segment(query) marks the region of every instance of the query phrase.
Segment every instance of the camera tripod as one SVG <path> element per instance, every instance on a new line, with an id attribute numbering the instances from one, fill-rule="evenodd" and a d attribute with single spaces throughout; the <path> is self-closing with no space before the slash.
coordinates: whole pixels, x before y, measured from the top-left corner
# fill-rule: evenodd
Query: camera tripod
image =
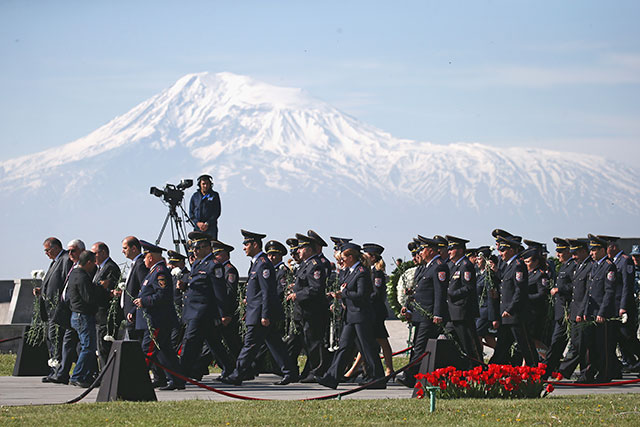
<path id="1" fill-rule="evenodd" d="M 187 232 L 185 228 L 185 223 L 194 224 L 191 220 L 181 204 L 168 204 L 169 210 L 162 226 L 158 237 L 155 242 L 156 246 L 159 244 L 168 224 L 170 224 L 171 234 L 172 240 L 174 244 L 176 252 L 180 252 L 184 255 L 188 256 L 189 250 L 187 243 Z M 185 250 L 183 251 L 179 250 L 181 246 Z M 177 207 L 181 208 L 180 209 L 179 213 Z"/>

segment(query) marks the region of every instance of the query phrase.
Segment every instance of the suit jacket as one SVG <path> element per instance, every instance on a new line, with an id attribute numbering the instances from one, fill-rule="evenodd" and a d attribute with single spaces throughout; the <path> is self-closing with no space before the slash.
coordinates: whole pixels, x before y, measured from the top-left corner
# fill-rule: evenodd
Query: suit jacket
<path id="1" fill-rule="evenodd" d="M 584 303 L 586 292 L 586 286 L 588 278 L 593 266 L 593 259 L 588 255 L 583 262 L 577 265 L 572 277 L 571 283 L 572 287 L 572 296 L 570 306 L 570 319 L 575 321 L 576 317 L 584 315 Z"/>
<path id="2" fill-rule="evenodd" d="M 326 269 L 318 255 L 313 255 L 304 261 L 296 273 L 293 291 L 296 295 L 294 310 L 294 317 L 298 320 L 300 320 L 326 314 L 328 307 L 326 295 Z"/>
<path id="3" fill-rule="evenodd" d="M 371 303 L 371 298 L 372 288 L 370 272 L 361 265 L 356 265 L 353 271 L 348 270 L 344 279 L 347 286 L 342 290 L 343 301 L 346 307 L 346 322 L 352 324 L 358 323 L 373 322 L 374 318 L 373 307 Z"/>
<path id="4" fill-rule="evenodd" d="M 539 267 L 528 273 L 528 283 L 529 315 L 534 317 L 537 320 L 546 317 L 548 312 L 548 296 L 550 292 L 549 285 L 549 277 L 545 267 Z"/>
<path id="5" fill-rule="evenodd" d="M 599 262 L 594 262 L 592 269 L 588 277 L 583 311 L 584 315 L 590 318 L 597 316 L 605 317 L 605 319 L 616 316 L 616 302 L 615 298 L 617 282 L 619 277 L 618 272 L 614 263 L 610 258 L 606 257 Z"/>
<path id="6" fill-rule="evenodd" d="M 232 312 L 236 313 L 239 303 L 237 297 L 238 293 L 239 275 L 237 268 L 228 260 L 223 263 L 224 271 L 224 276 L 227 288 L 227 297 L 231 304 Z"/>
<path id="7" fill-rule="evenodd" d="M 277 287 L 275 269 L 265 254 L 261 252 L 254 261 L 249 271 L 246 289 L 246 306 L 245 319 L 246 325 L 260 325 L 262 318 L 269 319 L 271 323 L 284 319 L 284 312 L 280 301 L 277 294 Z"/>
<path id="8" fill-rule="evenodd" d="M 414 294 L 415 303 L 432 315 L 442 318 L 445 323 L 449 318 L 447 302 L 447 292 L 449 280 L 449 269 L 446 263 L 438 255 L 426 265 L 419 266 L 415 274 L 415 282 L 416 282 Z M 411 320 L 415 323 L 430 320 L 416 308 L 414 303 L 410 303 L 408 307 L 412 314 Z"/>
<path id="9" fill-rule="evenodd" d="M 557 275 L 555 285 L 559 291 L 554 296 L 554 320 L 558 321 L 563 319 L 565 315 L 565 310 L 568 309 L 572 298 L 573 289 L 572 284 L 572 279 L 577 265 L 574 259 L 570 259 L 561 265 Z"/>
<path id="10" fill-rule="evenodd" d="M 528 306 L 528 272 L 526 266 L 522 260 L 516 256 L 510 263 L 505 263 L 504 269 L 501 275 L 502 279 L 500 283 L 500 306 L 499 315 L 506 311 L 512 316 L 510 317 L 501 317 L 500 321 L 504 324 L 517 325 L 524 321 L 526 317 L 526 310 Z"/>
<path id="11" fill-rule="evenodd" d="M 619 278 L 616 289 L 616 307 L 617 311 L 623 309 L 629 312 L 635 313 L 636 308 L 634 296 L 635 265 L 631 257 L 621 252 L 616 258 L 614 262 L 618 271 Z"/>
<path id="12" fill-rule="evenodd" d="M 172 276 L 163 260 L 152 267 L 142 282 L 138 296 L 141 300 L 142 307 L 137 309 L 136 320 L 136 329 L 144 330 L 148 329 L 147 318 L 152 328 L 171 328 L 177 325 L 177 318 L 173 302 L 173 283 Z"/>
<path id="13" fill-rule="evenodd" d="M 480 317 L 476 285 L 476 272 L 475 267 L 466 257 L 462 257 L 458 263 L 452 263 L 453 267 L 447 293 L 448 297 L 448 308 L 451 321 L 459 321 L 467 319 L 474 319 Z"/>
<path id="14" fill-rule="evenodd" d="M 137 298 L 141 288 L 142 283 L 149 271 L 144 262 L 144 258 L 141 254 L 133 263 L 130 270 L 126 284 L 126 288 L 127 292 L 124 293 L 124 305 L 123 309 L 125 316 L 130 313 L 135 316 L 137 307 L 133 303 L 132 297 Z"/>
<path id="15" fill-rule="evenodd" d="M 115 289 L 120 277 L 120 269 L 116 263 L 110 258 L 108 258 L 103 267 L 99 269 L 94 276 L 93 281 L 95 288 L 96 300 L 98 307 L 96 314 L 96 324 L 106 324 L 108 312 L 110 306 L 111 298 L 110 291 Z M 107 288 L 102 285 L 101 282 L 106 282 Z"/>
<path id="16" fill-rule="evenodd" d="M 58 301 L 61 293 L 64 287 L 67 276 L 73 265 L 73 262 L 71 261 L 67 250 L 62 250 L 57 259 L 53 261 L 46 273 L 42 283 L 41 294 L 45 296 L 50 301 Z"/>
<path id="17" fill-rule="evenodd" d="M 185 321 L 208 317 L 218 320 L 229 313 L 230 309 L 227 303 L 227 293 L 226 284 L 224 278 L 224 270 L 223 265 L 212 260 L 214 255 L 210 254 L 193 264 L 188 283 L 188 287 L 184 294 L 182 318 Z"/>

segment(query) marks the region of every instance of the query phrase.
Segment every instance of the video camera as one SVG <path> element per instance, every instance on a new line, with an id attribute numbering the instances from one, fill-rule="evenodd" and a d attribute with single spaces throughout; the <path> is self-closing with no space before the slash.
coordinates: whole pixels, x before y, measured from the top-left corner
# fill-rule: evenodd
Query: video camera
<path id="1" fill-rule="evenodd" d="M 182 179 L 179 184 L 176 185 L 167 183 L 163 189 L 160 189 L 156 187 L 150 187 L 150 194 L 162 199 L 171 206 L 175 207 L 179 205 L 182 201 L 184 197 L 184 190 L 192 186 L 194 181 L 191 179 Z"/>

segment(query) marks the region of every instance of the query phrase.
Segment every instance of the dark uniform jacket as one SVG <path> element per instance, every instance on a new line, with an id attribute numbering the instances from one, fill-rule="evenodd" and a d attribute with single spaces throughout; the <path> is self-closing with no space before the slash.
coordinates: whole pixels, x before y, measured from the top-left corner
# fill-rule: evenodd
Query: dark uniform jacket
<path id="1" fill-rule="evenodd" d="M 492 322 L 500 319 L 498 289 L 498 284 L 497 274 L 495 273 L 487 266 L 484 271 L 476 270 L 476 286 L 479 303 L 479 313 L 481 318 L 486 319 Z"/>
<path id="2" fill-rule="evenodd" d="M 536 323 L 539 322 L 544 322 L 548 312 L 548 297 L 550 292 L 549 283 L 549 277 L 545 267 L 539 267 L 528 273 L 528 288 L 529 310 L 529 315 L 534 317 Z"/>
<path id="3" fill-rule="evenodd" d="M 96 286 L 92 283 L 92 279 L 91 275 L 81 268 L 75 268 L 69 275 L 66 294 L 65 295 L 69 305 L 70 310 L 74 312 L 91 315 L 96 313 L 97 307 Z"/>
<path id="4" fill-rule="evenodd" d="M 231 308 L 228 302 L 226 284 L 224 278 L 224 269 L 222 264 L 216 263 L 213 259 L 213 255 L 209 254 L 204 258 L 195 262 L 193 266 L 188 280 L 188 284 L 183 299 L 183 309 L 182 318 L 185 322 L 191 320 L 206 317 L 219 320 L 226 315 L 230 315 Z"/>
<path id="5" fill-rule="evenodd" d="M 225 282 L 227 286 L 227 298 L 229 299 L 231 307 L 233 313 L 236 313 L 239 304 L 238 299 L 238 293 L 239 275 L 237 270 L 235 266 L 228 260 L 223 263 L 224 270 L 224 274 Z"/>
<path id="6" fill-rule="evenodd" d="M 137 308 L 136 319 L 136 329 L 143 330 L 148 329 L 147 318 L 152 328 L 171 328 L 177 325 L 177 318 L 173 302 L 173 282 L 172 277 L 164 261 L 160 261 L 153 266 L 143 280 L 141 286 L 138 296 L 141 300 L 142 308 Z M 143 315 L 143 310 L 146 315 Z"/>
<path id="7" fill-rule="evenodd" d="M 141 253 L 133 262 L 126 283 L 126 292 L 123 292 L 124 304 L 123 309 L 125 316 L 130 313 L 135 315 L 137 308 L 133 303 L 131 297 L 137 298 L 141 287 L 142 283 L 149 271 L 144 262 L 144 257 Z"/>
<path id="8" fill-rule="evenodd" d="M 298 320 L 304 319 L 320 315 L 324 315 L 327 309 L 326 286 L 326 268 L 317 254 L 306 259 L 300 266 L 296 273 L 295 282 L 293 291 L 296 295 L 294 310 L 294 318 Z"/>
<path id="9" fill-rule="evenodd" d="M 476 272 L 475 267 L 465 255 L 455 263 L 452 262 L 453 267 L 451 271 L 451 275 L 447 292 L 448 298 L 448 308 L 451 321 L 459 321 L 467 319 L 474 319 L 480 316 L 478 302 L 476 287 Z"/>
<path id="10" fill-rule="evenodd" d="M 564 319 L 565 315 L 565 311 L 568 311 L 570 302 L 571 302 L 573 290 L 572 282 L 572 278 L 576 269 L 577 265 L 574 259 L 570 259 L 562 264 L 558 272 L 555 284 L 558 290 L 554 297 L 554 320 L 558 321 Z"/>
<path id="11" fill-rule="evenodd" d="M 614 263 L 607 256 L 601 260 L 594 263 L 588 278 L 583 313 L 590 319 L 596 316 L 600 316 L 606 319 L 616 316 L 616 304 L 615 297 L 618 273 Z"/>
<path id="12" fill-rule="evenodd" d="M 56 259 L 52 262 L 43 279 L 41 290 L 41 294 L 45 296 L 50 301 L 58 301 L 67 277 L 74 263 L 71 261 L 67 250 L 62 250 Z"/>
<path id="13" fill-rule="evenodd" d="M 276 272 L 277 292 L 280 299 L 283 300 L 288 285 L 287 281 L 287 277 L 289 273 L 288 267 L 281 261 L 278 265 L 274 266 Z"/>
<path id="14" fill-rule="evenodd" d="M 189 211 L 189 215 L 194 224 L 198 222 L 205 222 L 209 224 L 206 234 L 217 237 L 218 230 L 217 221 L 221 213 L 221 206 L 219 194 L 215 191 L 211 190 L 204 195 L 198 189 L 192 196 L 190 200 Z M 197 231 L 201 231 L 198 227 L 193 227 Z"/>
<path id="15" fill-rule="evenodd" d="M 115 289 L 120 277 L 120 269 L 116 263 L 110 258 L 108 258 L 102 267 L 98 269 L 93 278 L 93 282 L 95 287 L 96 301 L 98 305 L 98 309 L 96 313 L 96 324 L 106 324 L 109 307 L 110 307 L 111 297 L 110 291 Z M 106 290 L 101 282 L 107 282 L 107 286 Z"/>
<path id="16" fill-rule="evenodd" d="M 445 264 L 438 254 L 426 265 L 421 265 L 417 268 L 414 279 L 415 283 L 414 298 L 415 302 L 411 302 L 408 307 L 412 314 L 411 321 L 415 323 L 431 320 L 426 316 L 416 307 L 416 303 L 424 310 L 433 316 L 441 317 L 444 322 L 448 321 L 447 293 L 449 278 L 449 269 L 446 263 Z"/>
<path id="17" fill-rule="evenodd" d="M 387 315 L 386 299 L 387 301 L 386 276 L 384 271 L 379 270 L 372 266 L 371 275 L 373 286 L 371 297 L 375 318 L 378 321 L 386 319 Z"/>
<path id="18" fill-rule="evenodd" d="M 635 266 L 631 257 L 621 252 L 615 257 L 614 262 L 618 271 L 619 278 L 617 287 L 616 288 L 616 311 L 623 309 L 634 314 L 637 309 L 634 299 L 634 292 Z"/>
<path id="19" fill-rule="evenodd" d="M 268 259 L 264 252 L 260 252 L 254 259 L 251 267 L 249 271 L 246 288 L 246 312 L 245 316 L 246 325 L 260 325 L 262 318 L 269 319 L 271 323 L 284 319 L 284 312 L 280 301 L 277 294 L 277 288 L 275 271 L 273 265 Z"/>
<path id="20" fill-rule="evenodd" d="M 570 319 L 575 321 L 576 317 L 584 315 L 584 304 L 586 292 L 587 281 L 593 266 L 593 259 L 588 255 L 580 264 L 577 264 L 571 280 L 572 290 L 572 297 L 570 307 Z"/>
<path id="21" fill-rule="evenodd" d="M 372 287 L 370 273 L 359 262 L 346 271 L 343 283 L 346 283 L 346 287 L 342 291 L 342 296 L 344 304 L 346 308 L 346 322 L 351 324 L 369 322 L 373 322 L 374 316 L 371 300 Z"/>
<path id="22" fill-rule="evenodd" d="M 500 283 L 500 309 L 499 311 L 500 317 L 506 310 L 512 317 L 501 317 L 501 323 L 509 325 L 517 325 L 526 320 L 526 311 L 528 304 L 528 272 L 526 266 L 517 255 L 504 265 L 504 269 L 501 275 L 502 279 Z"/>

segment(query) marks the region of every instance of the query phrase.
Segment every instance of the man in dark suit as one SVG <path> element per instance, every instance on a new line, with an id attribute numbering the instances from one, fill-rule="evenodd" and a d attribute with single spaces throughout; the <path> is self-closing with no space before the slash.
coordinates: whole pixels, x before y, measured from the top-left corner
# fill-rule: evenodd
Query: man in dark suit
<path id="1" fill-rule="evenodd" d="M 104 242 L 97 242 L 93 244 L 91 251 L 95 254 L 96 259 L 97 271 L 92 281 L 96 286 L 96 293 L 97 311 L 95 315 L 97 334 L 97 345 L 101 370 L 105 366 L 111 346 L 111 340 L 105 341 L 104 336 L 116 337 L 120 321 L 123 317 L 119 305 L 116 306 L 119 312 L 112 313 L 112 318 L 109 320 L 109 312 L 113 297 L 117 298 L 118 293 L 116 289 L 116 286 L 120 278 L 120 269 L 113 259 L 109 255 L 109 248 Z"/>
<path id="2" fill-rule="evenodd" d="M 133 303 L 133 299 L 137 298 L 142 283 L 149 270 L 145 265 L 144 258 L 142 255 L 140 242 L 135 236 L 127 236 L 122 243 L 122 251 L 126 258 L 132 260 L 132 264 L 127 276 L 125 291 L 121 295 L 120 305 L 127 320 L 125 338 L 134 340 L 142 338 L 140 334 L 136 329 L 135 324 L 136 307 Z"/>
<path id="3" fill-rule="evenodd" d="M 478 363 L 482 363 L 482 348 L 475 327 L 475 319 L 479 317 L 479 307 L 476 286 L 476 272 L 475 267 L 465 255 L 467 240 L 447 235 L 449 259 L 452 267 L 447 294 L 448 307 L 451 321 L 463 351 Z"/>
<path id="4" fill-rule="evenodd" d="M 42 320 L 47 322 L 47 333 L 46 340 L 50 358 L 54 360 L 60 361 L 63 342 L 64 329 L 57 326 L 52 320 L 55 307 L 60 299 L 60 295 L 64 286 L 64 283 L 73 263 L 69 258 L 69 252 L 63 249 L 60 240 L 54 237 L 49 237 L 43 243 L 45 254 L 52 260 L 43 280 L 41 288 L 34 288 L 34 295 L 39 296 L 38 303 L 40 304 Z M 49 376 L 43 378 L 43 382 L 49 382 L 48 380 L 55 371 L 53 367 Z"/>
<path id="5" fill-rule="evenodd" d="M 245 377 L 249 374 L 251 364 L 260 348 L 262 343 L 266 343 L 276 363 L 280 368 L 284 378 L 275 384 L 282 385 L 297 381 L 298 377 L 298 368 L 289 358 L 278 325 L 284 318 L 284 313 L 277 295 L 277 288 L 275 271 L 272 264 L 262 250 L 262 239 L 267 235 L 241 230 L 244 239 L 243 243 L 245 254 L 253 260 L 248 275 L 246 301 L 246 316 L 245 320 L 247 328 L 244 341 L 244 345 L 237 360 L 236 368 L 230 376 L 221 378 L 224 383 L 240 385 Z"/>
<path id="6" fill-rule="evenodd" d="M 511 238 L 500 237 L 496 240 L 499 244 L 499 252 L 504 262 L 503 269 L 500 274 L 501 278 L 500 287 L 500 312 L 501 320 L 493 322 L 494 328 L 498 329 L 498 335 L 493 357 L 490 363 L 503 364 L 512 363 L 510 349 L 515 340 L 527 366 L 535 366 L 539 360 L 525 327 L 528 303 L 528 271 L 526 265 L 519 257 L 522 247 L 519 241 Z"/>
<path id="7" fill-rule="evenodd" d="M 440 256 L 440 244 L 438 240 L 424 237 L 419 235 L 418 239 L 420 250 L 419 258 L 421 263 L 415 273 L 415 287 L 413 293 L 407 300 L 406 306 L 401 308 L 401 315 L 415 326 L 413 345 L 410 357 L 411 362 L 425 353 L 429 339 L 437 339 L 449 318 L 447 303 L 447 291 L 450 272 L 446 262 Z M 415 376 L 419 369 L 419 364 L 396 377 L 397 381 L 408 387 L 413 388 L 415 384 Z"/>
<path id="8" fill-rule="evenodd" d="M 193 378 L 201 379 L 201 372 L 194 370 L 195 363 L 202 352 L 203 342 L 205 342 L 221 367 L 223 376 L 229 375 L 233 369 L 234 362 L 228 355 L 221 341 L 220 331 L 222 318 L 231 316 L 229 302 L 226 298 L 226 284 L 224 278 L 224 267 L 213 259 L 209 236 L 201 232 L 190 232 L 188 236 L 193 245 L 196 257 L 196 261 L 193 265 L 188 281 L 184 287 L 184 304 L 182 320 L 185 324 L 185 331 L 183 341 L 181 359 L 181 370 L 187 375 Z"/>
<path id="9" fill-rule="evenodd" d="M 588 243 L 588 239 L 568 239 L 571 253 L 576 264 L 575 269 L 571 278 L 572 293 L 569 308 L 570 335 L 570 342 L 569 349 L 560 366 L 559 371 L 565 378 L 570 378 L 579 363 L 582 371 L 586 369 L 586 349 L 583 343 L 584 328 L 577 325 L 576 319 L 581 319 L 583 314 L 584 300 L 586 293 L 586 284 L 593 265 L 593 259 L 589 256 Z M 584 381 L 586 376 L 580 375 Z"/>

